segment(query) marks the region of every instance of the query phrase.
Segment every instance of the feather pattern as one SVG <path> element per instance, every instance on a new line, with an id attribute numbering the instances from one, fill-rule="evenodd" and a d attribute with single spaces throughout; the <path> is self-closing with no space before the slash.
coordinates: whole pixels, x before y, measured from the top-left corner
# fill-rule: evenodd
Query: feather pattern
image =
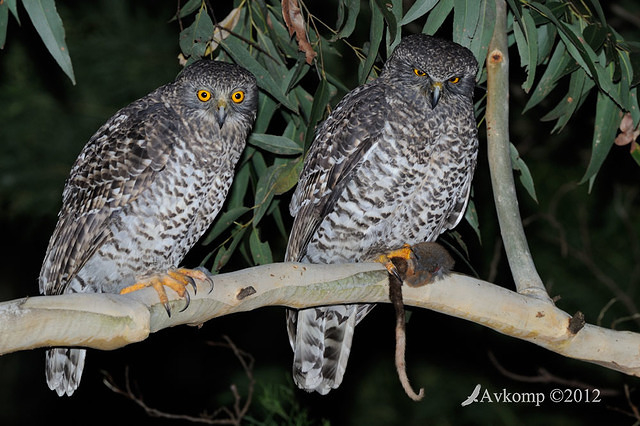
<path id="1" fill-rule="evenodd" d="M 286 260 L 315 263 L 338 263 L 367 261 L 384 252 L 403 245 L 435 240 L 443 231 L 454 227 L 464 215 L 476 161 L 478 142 L 472 101 L 477 62 L 469 50 L 454 43 L 423 35 L 405 37 L 385 65 L 379 78 L 348 93 L 319 127 L 306 159 L 290 208 L 294 221 L 287 249 Z M 299 388 L 325 394 L 342 383 L 350 351 L 355 327 L 375 305 L 356 304 L 313 308 L 287 312 L 287 328 L 294 355 L 293 376 Z M 433 92 L 436 85 L 443 88 L 434 103 Z"/>
<path id="2" fill-rule="evenodd" d="M 187 252 L 207 229 L 221 208 L 233 178 L 233 171 L 255 118 L 257 106 L 257 86 L 254 76 L 239 66 L 204 59 L 189 66 L 173 82 L 161 87 L 117 112 L 92 137 L 79 154 L 65 186 L 59 219 L 48 246 L 39 279 L 40 293 L 51 295 L 73 292 L 103 292 L 116 293 L 145 276 L 176 267 Z M 46 374 L 49 387 L 60 395 L 71 395 L 78 386 L 84 365 L 85 349 L 55 348 L 47 352 Z M 240 89 L 246 94 L 242 103 L 233 103 L 231 94 Z M 220 123 L 218 107 L 226 104 L 224 123 Z M 201 89 L 210 94 L 207 101 L 197 98 Z"/>

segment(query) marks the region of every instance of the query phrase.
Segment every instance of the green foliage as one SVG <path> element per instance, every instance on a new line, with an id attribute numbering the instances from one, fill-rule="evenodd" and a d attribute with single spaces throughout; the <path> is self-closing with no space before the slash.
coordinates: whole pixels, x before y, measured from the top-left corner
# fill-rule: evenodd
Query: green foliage
<path id="1" fill-rule="evenodd" d="M 560 131 L 576 113 L 594 88 L 599 92 L 596 110 L 597 122 L 594 128 L 591 161 L 580 183 L 589 181 L 591 186 L 612 145 L 624 112 L 631 112 L 635 129 L 640 119 L 640 113 L 637 96 L 637 79 L 640 69 L 637 62 L 631 60 L 633 54 L 637 54 L 639 46 L 635 43 L 626 42 L 607 22 L 598 0 L 585 2 L 523 2 L 519 4 L 509 0 L 513 15 L 512 26 L 522 65 L 527 70 L 528 76 L 522 87 L 527 93 L 531 89 L 537 67 L 544 67 L 544 74 L 525 107 L 525 111 L 541 103 L 562 79 L 569 79 L 568 91 L 559 104 L 544 116 L 541 120 L 557 120 L 553 131 Z"/>
<path id="2" fill-rule="evenodd" d="M 510 145 L 510 150 L 512 166 L 515 171 L 519 172 L 520 176 L 520 181 L 527 191 L 531 198 L 537 202 L 537 197 L 536 195 L 534 182 L 531 174 L 526 164 L 522 159 L 519 154 L 515 146 L 512 142 Z"/>
<path id="3" fill-rule="evenodd" d="M 65 34 L 62 21 L 56 9 L 55 0 L 22 0 L 22 3 L 35 28 L 52 56 L 75 85 L 75 78 L 68 49 L 65 40 Z M 4 48 L 8 23 L 8 11 L 10 10 L 19 23 L 16 0 L 8 0 L 0 3 L 0 48 Z"/>

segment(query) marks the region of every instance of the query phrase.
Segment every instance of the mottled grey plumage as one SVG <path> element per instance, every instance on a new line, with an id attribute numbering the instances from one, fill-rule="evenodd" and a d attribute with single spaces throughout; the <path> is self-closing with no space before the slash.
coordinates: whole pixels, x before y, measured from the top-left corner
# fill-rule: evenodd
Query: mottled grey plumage
<path id="1" fill-rule="evenodd" d="M 377 255 L 403 245 L 435 240 L 439 234 L 457 225 L 465 211 L 476 161 L 478 144 L 472 101 L 477 63 L 471 51 L 457 44 L 424 35 L 413 35 L 403 39 L 386 63 L 379 78 L 348 93 L 318 130 L 308 155 L 290 206 L 291 213 L 295 218 L 286 255 L 286 260 L 316 263 L 335 263 L 371 260 Z M 306 309 L 287 313 L 289 338 L 294 352 L 293 376 L 300 388 L 325 394 L 341 383 L 349 354 L 355 325 L 369 312 L 373 305 L 358 304 Z"/>
<path id="2" fill-rule="evenodd" d="M 233 178 L 233 171 L 256 115 L 258 93 L 254 76 L 240 66 L 202 59 L 185 68 L 174 82 L 165 85 L 117 112 L 92 137 L 77 158 L 63 192 L 63 201 L 57 225 L 49 243 L 39 279 L 41 293 L 51 295 L 80 292 L 97 292 L 116 293 L 146 276 L 175 268 L 211 223 L 222 206 Z M 55 348 L 47 352 L 46 374 L 49 387 L 60 395 L 71 395 L 78 386 L 84 363 L 85 349 Z"/>

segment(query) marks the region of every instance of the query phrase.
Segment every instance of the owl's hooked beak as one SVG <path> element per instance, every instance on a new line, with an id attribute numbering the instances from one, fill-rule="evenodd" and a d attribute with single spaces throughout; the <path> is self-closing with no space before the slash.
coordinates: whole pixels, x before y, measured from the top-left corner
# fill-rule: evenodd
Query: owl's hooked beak
<path id="1" fill-rule="evenodd" d="M 440 82 L 434 82 L 431 86 L 430 101 L 432 109 L 436 109 L 435 108 L 440 98 L 443 87 L 443 84 Z"/>
<path id="2" fill-rule="evenodd" d="M 217 104 L 216 120 L 218 123 L 221 129 L 225 121 L 227 114 L 227 103 L 223 100 L 219 100 Z"/>

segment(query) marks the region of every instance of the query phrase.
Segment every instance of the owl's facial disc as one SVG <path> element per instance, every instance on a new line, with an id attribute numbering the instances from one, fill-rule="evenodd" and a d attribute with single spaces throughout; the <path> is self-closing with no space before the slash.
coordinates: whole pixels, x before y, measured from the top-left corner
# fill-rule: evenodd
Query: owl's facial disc
<path id="1" fill-rule="evenodd" d="M 231 93 L 227 92 L 222 93 L 215 104 L 215 109 L 214 116 L 220 128 L 221 128 L 229 116 L 233 116 L 234 113 L 245 100 L 245 90 L 237 89 Z"/>
<path id="2" fill-rule="evenodd" d="M 426 97 L 427 97 L 432 108 L 434 110 L 437 105 L 442 93 L 444 87 L 442 82 L 435 80 L 419 67 L 413 67 L 413 73 L 418 79 Z"/>

